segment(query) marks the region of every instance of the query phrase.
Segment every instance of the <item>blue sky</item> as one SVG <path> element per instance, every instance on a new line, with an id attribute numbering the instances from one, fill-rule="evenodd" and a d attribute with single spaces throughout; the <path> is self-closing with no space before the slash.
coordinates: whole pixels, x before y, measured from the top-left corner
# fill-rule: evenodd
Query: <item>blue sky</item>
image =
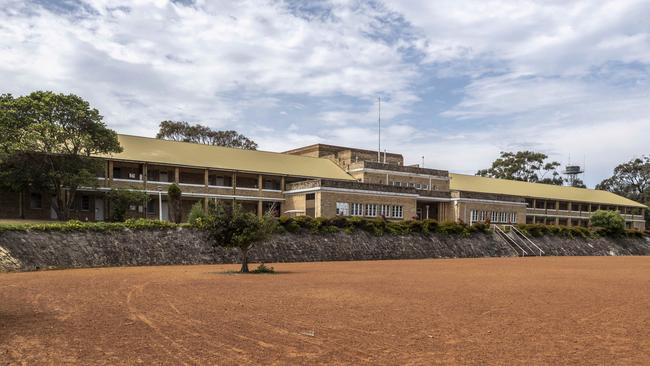
<path id="1" fill-rule="evenodd" d="M 100 110 L 109 126 L 122 133 L 154 136 L 160 120 L 171 119 L 202 123 L 217 128 L 235 129 L 257 140 L 262 149 L 280 151 L 316 142 L 376 148 L 376 98 L 382 96 L 383 145 L 391 151 L 403 153 L 408 163 L 418 163 L 425 155 L 425 166 L 469 174 L 488 166 L 502 150 L 531 149 L 544 152 L 562 163 L 586 161 L 586 180 L 590 187 L 609 175 L 616 164 L 650 152 L 650 1 L 598 1 L 363 1 L 112 1 L 105 0 L 31 1 L 0 0 L 0 76 L 2 91 L 19 95 L 42 89 L 79 94 Z"/>

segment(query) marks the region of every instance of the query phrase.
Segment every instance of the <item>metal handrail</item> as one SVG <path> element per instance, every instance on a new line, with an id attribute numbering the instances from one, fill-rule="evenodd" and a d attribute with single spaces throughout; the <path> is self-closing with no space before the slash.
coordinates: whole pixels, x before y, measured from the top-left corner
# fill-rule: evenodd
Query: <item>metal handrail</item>
<path id="1" fill-rule="evenodd" d="M 510 225 L 510 228 L 518 235 L 523 238 L 529 243 L 536 248 L 539 252 L 540 253 L 539 256 L 541 256 L 545 254 L 545 252 L 536 244 L 522 232 L 516 227 L 514 225 Z"/>
<path id="2" fill-rule="evenodd" d="M 519 255 L 519 252 L 511 245 L 514 244 L 521 251 L 521 255 L 524 256 L 528 253 L 520 246 L 520 245 L 506 234 L 498 225 L 494 224 L 493 225 L 493 226 L 495 230 L 501 238 L 505 240 L 508 245 Z"/>

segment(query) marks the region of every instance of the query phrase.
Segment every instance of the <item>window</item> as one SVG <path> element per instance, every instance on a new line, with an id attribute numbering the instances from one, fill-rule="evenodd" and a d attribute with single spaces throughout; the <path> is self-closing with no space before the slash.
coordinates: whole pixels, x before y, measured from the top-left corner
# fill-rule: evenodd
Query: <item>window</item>
<path id="1" fill-rule="evenodd" d="M 264 177 L 263 184 L 263 189 L 270 190 L 281 190 L 281 178 L 277 177 Z"/>
<path id="2" fill-rule="evenodd" d="M 417 189 L 421 189 L 422 187 L 420 183 L 417 183 L 416 186 Z"/>
<path id="3" fill-rule="evenodd" d="M 363 205 L 359 203 L 352 203 L 351 206 L 351 215 L 354 216 L 362 216 L 363 214 Z"/>
<path id="4" fill-rule="evenodd" d="M 391 217 L 396 218 L 403 218 L 403 207 L 401 206 L 393 205 L 395 206 L 391 206 Z"/>
<path id="5" fill-rule="evenodd" d="M 366 216 L 374 217 L 377 216 L 377 205 L 375 204 L 366 204 L 366 208 L 365 215 Z"/>
<path id="6" fill-rule="evenodd" d="M 42 195 L 39 193 L 31 193 L 30 198 L 30 208 L 33 209 L 42 209 Z"/>
<path id="7" fill-rule="evenodd" d="M 232 180 L 232 175 L 231 173 L 221 172 L 209 172 L 209 185 L 214 186 L 228 187 L 232 187 L 233 179 Z"/>
<path id="8" fill-rule="evenodd" d="M 380 205 L 379 208 L 379 215 L 385 217 L 390 217 L 390 206 L 388 205 Z"/>
<path id="9" fill-rule="evenodd" d="M 310 194 L 306 194 L 306 200 L 315 200 L 315 193 L 308 193 Z"/>
<path id="10" fill-rule="evenodd" d="M 426 185 L 422 185 L 422 189 L 424 190 L 428 190 L 429 188 L 429 186 L 425 184 Z"/>
<path id="11" fill-rule="evenodd" d="M 131 211 L 135 211 L 137 210 L 137 206 L 132 204 L 130 205 L 129 206 L 129 210 Z"/>
<path id="12" fill-rule="evenodd" d="M 80 201 L 80 210 L 85 211 L 86 211 L 90 210 L 90 197 L 87 195 L 82 195 Z"/>
<path id="13" fill-rule="evenodd" d="M 348 216 L 349 214 L 349 204 L 347 203 L 336 202 L 336 215 L 341 216 Z"/>

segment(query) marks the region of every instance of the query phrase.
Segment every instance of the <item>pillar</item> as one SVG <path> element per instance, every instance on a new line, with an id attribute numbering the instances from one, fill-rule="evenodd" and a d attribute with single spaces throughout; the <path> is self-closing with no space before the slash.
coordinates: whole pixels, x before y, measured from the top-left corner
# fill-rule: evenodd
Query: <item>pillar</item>
<path id="1" fill-rule="evenodd" d="M 262 175 L 258 175 L 258 189 L 260 193 L 262 192 L 263 184 L 263 177 Z"/>
<path id="2" fill-rule="evenodd" d="M 175 167 L 174 170 L 174 181 L 177 185 L 179 183 L 180 175 L 180 169 L 177 167 Z"/>
<path id="3" fill-rule="evenodd" d="M 260 200 L 258 202 L 258 207 L 257 212 L 259 217 L 262 217 L 263 215 L 263 202 L 264 201 Z"/>

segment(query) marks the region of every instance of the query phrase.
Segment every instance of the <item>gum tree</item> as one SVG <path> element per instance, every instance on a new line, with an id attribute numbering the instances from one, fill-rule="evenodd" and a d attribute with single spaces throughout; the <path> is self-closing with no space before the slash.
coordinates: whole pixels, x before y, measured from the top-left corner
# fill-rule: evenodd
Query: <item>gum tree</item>
<path id="1" fill-rule="evenodd" d="M 491 168 L 480 170 L 475 174 L 480 176 L 504 179 L 556 185 L 561 185 L 565 182 L 557 170 L 561 164 L 555 161 L 547 161 L 548 157 L 546 154 L 529 151 L 520 151 L 515 153 L 511 152 L 501 152 L 500 157 L 493 162 Z"/>
<path id="2" fill-rule="evenodd" d="M 28 188 L 53 195 L 53 208 L 59 220 L 68 220 L 79 188 L 96 186 L 96 172 L 103 167 L 102 161 L 92 157 L 96 155 L 106 155 L 122 151 L 115 132 L 106 127 L 98 110 L 91 107 L 88 102 L 76 95 L 59 94 L 47 91 L 38 91 L 16 98 L 4 94 L 0 99 L 0 132 L 4 141 L 1 145 L 0 164 L 0 184 L 18 191 Z"/>

